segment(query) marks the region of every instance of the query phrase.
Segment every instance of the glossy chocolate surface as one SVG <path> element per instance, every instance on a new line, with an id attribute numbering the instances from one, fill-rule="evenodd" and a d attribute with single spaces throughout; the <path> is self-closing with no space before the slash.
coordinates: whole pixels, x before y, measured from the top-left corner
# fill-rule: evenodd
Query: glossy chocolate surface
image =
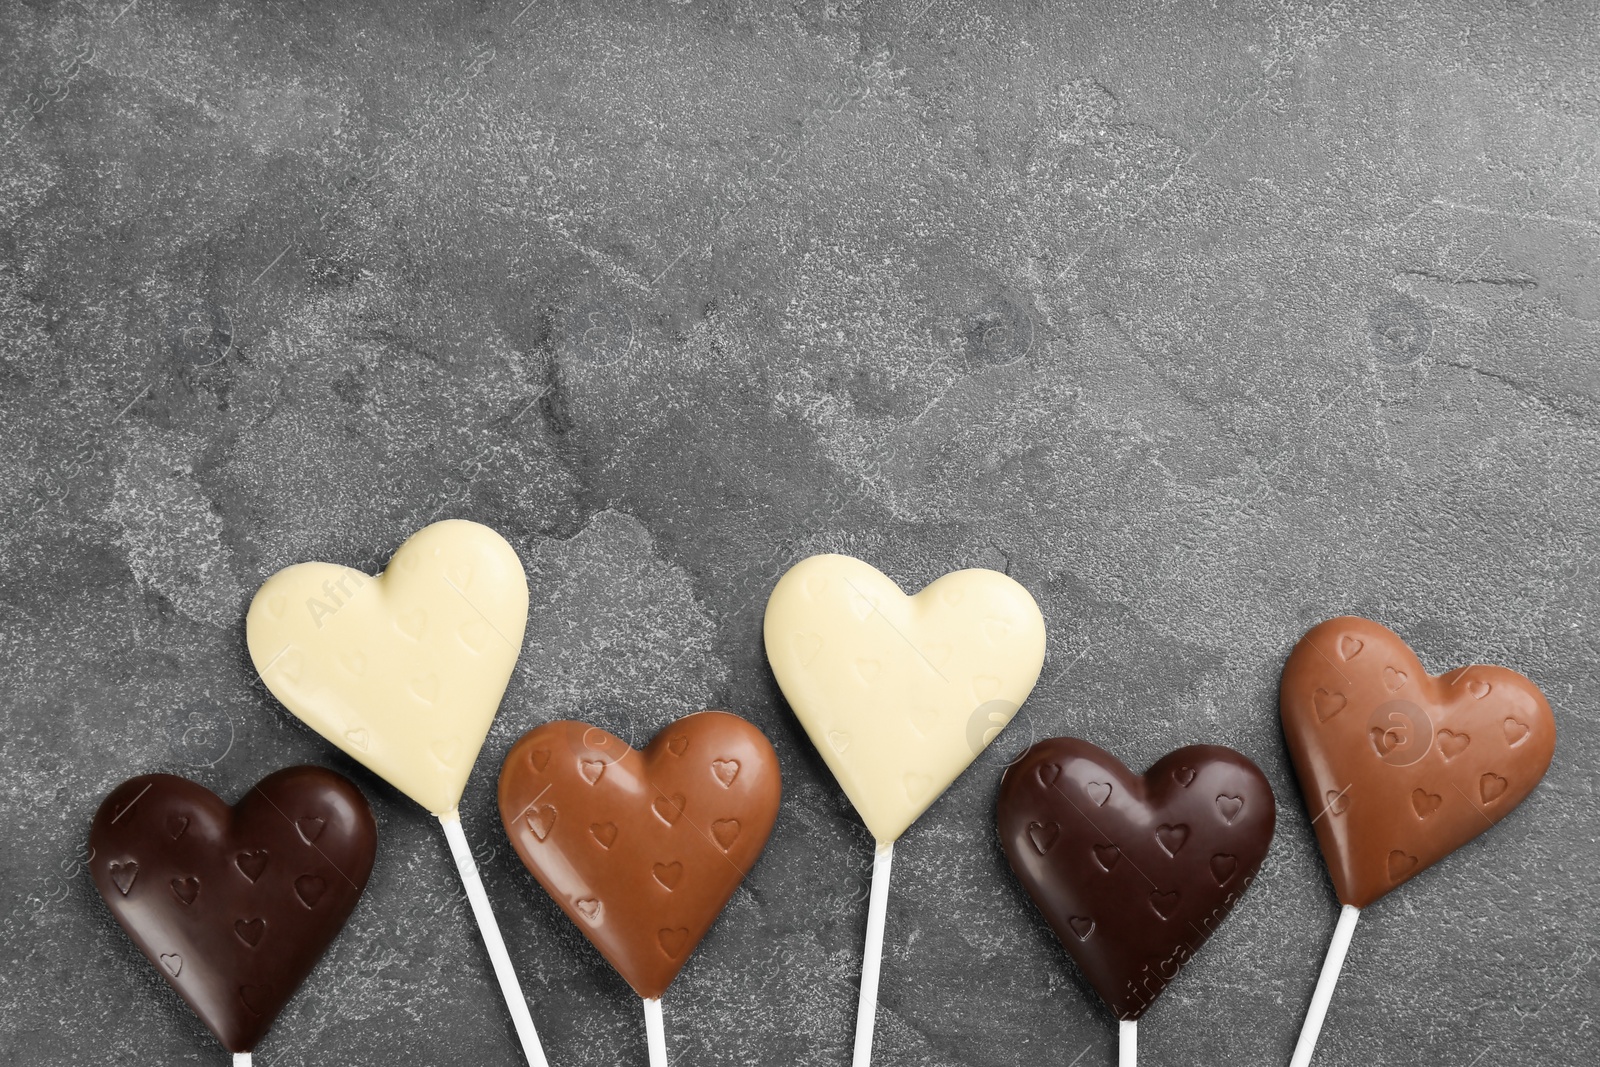
<path id="1" fill-rule="evenodd" d="M 180 777 L 162 774 L 138 776 L 115 788 L 99 808 L 90 828 L 91 876 L 114 916 L 157 970 L 231 1052 L 251 1051 L 345 923 L 364 889 L 375 858 L 377 828 L 365 798 L 351 782 L 328 769 L 306 766 L 283 769 L 263 779 L 232 807 L 205 788 Z"/>
<path id="2" fill-rule="evenodd" d="M 1549 704 L 1532 681 L 1502 666 L 1471 665 L 1432 677 L 1400 636 L 1370 620 L 1346 615 L 1319 624 L 1298 641 L 1281 675 L 1280 705 L 1284 734 L 1318 839 L 1340 902 L 1363 908 L 1491 827 L 1531 792 L 1552 761 L 1556 728 Z"/>
<path id="3" fill-rule="evenodd" d="M 667 989 L 764 848 L 776 818 L 781 791 L 777 755 L 763 733 L 740 717 L 715 710 L 689 715 L 663 729 L 641 752 L 605 731 L 576 721 L 553 721 L 525 734 L 508 752 L 499 781 L 499 807 L 511 843 L 532 874 L 640 997 L 657 998 Z"/>
<path id="4" fill-rule="evenodd" d="M 1005 772 L 1000 788 L 997 817 L 1002 845 L 1012 868 L 1062 944 L 1118 1019 L 1137 1020 L 1226 916 L 1253 879 L 1269 847 L 1275 824 L 1275 803 L 1268 781 L 1251 761 L 1232 749 L 1211 745 L 1186 746 L 1163 757 L 1140 777 L 1110 754 L 1083 740 L 1056 737 L 1035 744 Z"/>

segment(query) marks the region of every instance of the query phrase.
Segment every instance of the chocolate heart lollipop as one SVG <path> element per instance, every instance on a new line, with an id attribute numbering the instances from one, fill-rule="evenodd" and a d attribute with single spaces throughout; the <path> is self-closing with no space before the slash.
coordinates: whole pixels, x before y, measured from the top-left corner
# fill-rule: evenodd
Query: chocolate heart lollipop
<path id="1" fill-rule="evenodd" d="M 366 800 L 351 782 L 330 770 L 305 766 L 281 770 L 263 779 L 232 808 L 208 790 L 176 775 L 156 774 L 135 777 L 114 789 L 97 811 L 90 830 L 91 877 L 110 910 L 142 952 L 231 1053 L 250 1052 L 348 919 L 368 880 L 376 852 L 376 825 Z"/>
<path id="2" fill-rule="evenodd" d="M 287 709 L 336 746 L 443 819 L 454 817 L 465 783 L 494 718 L 519 654 L 528 613 L 528 589 L 517 552 L 493 529 L 463 520 L 446 520 L 419 530 L 396 550 L 383 574 L 373 578 L 351 569 L 324 563 L 301 563 L 276 572 L 257 590 L 247 615 L 246 636 L 250 655 L 265 684 Z"/>
<path id="3" fill-rule="evenodd" d="M 1554 716 L 1539 688 L 1523 676 L 1504 667 L 1473 665 L 1433 677 L 1399 635 L 1370 620 L 1349 616 L 1324 621 L 1302 636 L 1288 659 L 1281 679 L 1280 710 L 1287 744 L 1326 864 L 1343 908 L 1292 1062 L 1300 1067 L 1308 1063 L 1360 910 L 1491 827 L 1531 792 L 1552 762 L 1555 740 Z"/>
<path id="4" fill-rule="evenodd" d="M 763 850 L 777 816 L 781 782 L 776 752 L 763 734 L 739 716 L 707 710 L 684 717 L 661 730 L 642 752 L 603 730 L 577 721 L 553 721 L 526 733 L 509 750 L 499 779 L 499 807 L 507 834 L 530 873 L 645 1002 L 654 1062 L 665 1050 L 658 1002 Z"/>
<path id="5" fill-rule="evenodd" d="M 974 568 L 944 575 L 911 597 L 866 562 L 842 555 L 819 555 L 802 560 L 786 573 L 771 593 L 763 622 L 768 660 L 787 701 L 880 846 L 891 845 L 982 751 L 1017 711 L 1039 676 L 1045 653 L 1044 622 L 1035 601 L 1019 583 L 999 572 Z"/>
<path id="6" fill-rule="evenodd" d="M 529 598 L 525 575 L 515 550 L 494 530 L 473 522 L 446 519 L 419 530 L 397 549 L 385 571 L 376 578 L 326 563 L 302 563 L 275 573 L 257 590 L 246 619 L 246 637 L 252 660 L 270 690 L 294 716 L 432 812 L 441 823 L 529 1066 L 547 1067 L 537 1033 L 461 826 L 458 808 L 463 789 L 495 716 L 519 654 L 526 624 Z"/>
<path id="7" fill-rule="evenodd" d="M 1036 683 L 1045 656 L 1045 628 L 1039 609 L 1026 589 L 1007 575 L 981 568 L 947 573 L 911 597 L 868 563 L 842 555 L 817 555 L 801 561 L 784 574 L 770 596 L 764 619 L 764 641 L 769 663 L 787 701 L 876 840 L 853 1061 L 864 1067 L 870 1058 L 894 842 L 978 756 L 1013 717 Z"/>
<path id="8" fill-rule="evenodd" d="M 1370 620 L 1342 616 L 1317 625 L 1297 643 L 1281 675 L 1280 706 L 1286 740 L 1339 901 L 1362 909 L 1491 827 L 1530 793 L 1548 768 L 1554 752 L 1556 723 L 1541 690 L 1523 676 L 1503 667 L 1474 665 L 1432 677 L 1400 636 Z"/>
<path id="9" fill-rule="evenodd" d="M 1252 881 L 1268 849 L 1275 825 L 1275 800 L 1264 774 L 1249 760 L 1229 747 L 1191 745 L 1164 756 L 1141 776 L 1098 747 L 1071 737 L 1038 741 L 1004 773 L 999 792 L 998 823 L 1001 842 L 1011 867 L 1063 945 L 1119 1020 L 1136 1021 L 1229 912 Z"/>

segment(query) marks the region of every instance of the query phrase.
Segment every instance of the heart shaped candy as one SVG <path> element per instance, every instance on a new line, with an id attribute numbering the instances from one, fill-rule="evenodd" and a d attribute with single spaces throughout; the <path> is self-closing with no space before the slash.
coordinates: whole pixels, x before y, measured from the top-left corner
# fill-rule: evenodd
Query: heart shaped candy
<path id="1" fill-rule="evenodd" d="M 162 774 L 139 776 L 118 786 L 100 806 L 90 829 L 91 877 L 110 910 L 142 952 L 230 1052 L 250 1052 L 344 924 L 365 888 L 376 854 L 376 825 L 361 791 L 342 776 L 318 767 L 293 767 L 267 776 L 231 808 L 209 790 L 179 777 Z"/>
<path id="2" fill-rule="evenodd" d="M 1275 803 L 1268 781 L 1253 763 L 1233 749 L 1206 744 L 1181 748 L 1160 759 L 1142 776 L 1135 775 L 1113 756 L 1087 742 L 1069 737 L 1036 742 L 1002 777 L 998 805 L 998 824 L 1003 849 L 1015 874 L 1096 991 L 1121 1020 L 1136 1020 L 1224 919 L 1251 882 L 1268 850 L 1275 825 Z"/>
<path id="3" fill-rule="evenodd" d="M 271 691 L 297 718 L 438 816 L 454 812 L 520 653 L 528 609 L 528 586 L 519 558 L 509 544 L 488 526 L 450 519 L 421 529 L 398 548 L 383 574 L 374 579 L 353 570 L 324 563 L 296 564 L 265 581 L 252 601 L 245 626 L 252 662 Z"/>
<path id="4" fill-rule="evenodd" d="M 664 728 L 641 753 L 602 729 L 573 721 L 554 721 L 526 733 L 508 752 L 499 781 L 499 807 L 508 836 L 525 865 L 561 908 L 639 995 L 650 1000 L 662 996 L 763 850 L 776 818 L 781 791 L 777 755 L 763 733 L 741 718 L 718 710 L 692 714 Z"/>
<path id="5" fill-rule="evenodd" d="M 913 596 L 906 596 L 892 580 L 861 560 L 839 555 L 820 555 L 800 561 L 779 580 L 768 601 L 764 625 L 766 654 L 786 699 L 880 846 L 894 841 L 982 751 L 1014 715 L 1037 681 L 1044 659 L 1046 630 L 1039 609 L 1028 591 L 1006 575 L 978 568 L 946 574 Z"/>
<path id="6" fill-rule="evenodd" d="M 1296 644 L 1281 675 L 1280 710 L 1288 748 L 1340 902 L 1363 908 L 1488 829 L 1529 794 L 1549 767 L 1555 746 L 1555 719 L 1541 691 L 1524 676 L 1503 667 L 1474 665 L 1432 677 L 1400 636 L 1372 621 L 1347 615 L 1318 624 Z"/>

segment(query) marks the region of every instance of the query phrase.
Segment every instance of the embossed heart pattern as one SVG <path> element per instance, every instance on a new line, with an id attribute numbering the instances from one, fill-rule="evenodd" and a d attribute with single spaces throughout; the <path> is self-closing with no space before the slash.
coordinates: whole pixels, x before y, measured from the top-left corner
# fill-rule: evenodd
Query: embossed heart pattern
<path id="1" fill-rule="evenodd" d="M 438 816 L 454 812 L 520 653 L 528 612 L 527 580 L 515 550 L 493 529 L 460 519 L 425 526 L 398 548 L 383 574 L 373 579 L 354 570 L 323 563 L 301 563 L 278 572 L 263 584 L 251 602 L 246 625 L 247 646 L 260 677 L 288 710 L 328 740 Z"/>
<path id="2" fill-rule="evenodd" d="M 268 775 L 231 808 L 211 791 L 177 776 L 158 774 L 136 777 L 115 788 L 101 805 L 90 827 L 91 877 L 110 910 L 140 950 L 231 1053 L 250 1052 L 344 924 L 365 887 L 374 862 L 377 836 L 373 815 L 360 791 L 340 775 L 318 767 L 294 767 Z"/>
<path id="3" fill-rule="evenodd" d="M 577 721 L 550 722 L 527 733 L 511 747 L 500 774 L 498 795 L 502 821 L 517 854 L 549 895 L 641 997 L 660 998 L 763 850 L 776 818 L 781 791 L 777 755 L 763 734 L 745 720 L 725 712 L 707 711 L 687 716 L 661 730 L 642 752 L 603 730 Z"/>
<path id="4" fill-rule="evenodd" d="M 1339 617 L 1315 626 L 1295 645 L 1282 674 L 1279 706 L 1287 743 L 1324 857 L 1341 903 L 1363 908 L 1493 826 L 1533 790 L 1554 757 L 1555 721 L 1547 700 L 1530 680 L 1504 667 L 1473 665 L 1432 677 L 1401 637 L 1377 623 L 1357 617 Z"/>
<path id="5" fill-rule="evenodd" d="M 973 568 L 944 575 L 912 597 L 868 563 L 842 555 L 818 555 L 803 560 L 785 572 L 770 596 L 764 617 L 764 640 L 769 663 L 788 703 L 880 846 L 895 841 L 978 755 L 1013 717 L 1036 683 L 1046 654 L 1043 617 L 1028 591 L 1006 574 Z"/>
<path id="6" fill-rule="evenodd" d="M 1086 741 L 1056 737 L 1036 743 L 1005 772 L 1000 786 L 997 819 L 1002 846 L 1014 873 L 1096 991 L 1121 1020 L 1137 1020 L 1230 911 L 1251 882 L 1267 852 L 1275 825 L 1275 802 L 1267 779 L 1252 762 L 1232 749 L 1207 744 L 1181 748 L 1160 759 L 1142 776 L 1133 774 L 1118 759 Z"/>

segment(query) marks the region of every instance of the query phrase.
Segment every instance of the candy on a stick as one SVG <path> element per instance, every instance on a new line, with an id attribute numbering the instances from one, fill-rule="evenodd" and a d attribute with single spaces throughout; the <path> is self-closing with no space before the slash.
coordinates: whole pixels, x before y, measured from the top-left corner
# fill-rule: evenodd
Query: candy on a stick
<path id="1" fill-rule="evenodd" d="M 322 563 L 298 563 L 271 576 L 256 593 L 247 615 L 247 644 L 258 673 L 283 706 L 321 735 L 425 807 L 440 819 L 528 1062 L 534 1067 L 546 1064 L 532 1020 L 461 827 L 458 808 L 462 791 L 498 708 L 521 647 L 529 602 L 525 573 L 515 552 L 494 530 L 472 522 L 451 519 L 421 529 L 398 548 L 383 574 L 373 578 L 353 569 Z"/>
<path id="2" fill-rule="evenodd" d="M 542 887 L 644 1001 L 651 1067 L 666 1067 L 661 998 L 763 850 L 777 816 L 781 787 L 777 756 L 767 737 L 743 718 L 718 710 L 688 715 L 662 729 L 642 751 L 599 728 L 568 720 L 550 722 L 526 733 L 508 752 L 500 774 L 498 795 L 502 821 L 515 850 Z"/>
<path id="3" fill-rule="evenodd" d="M 1261 770 L 1239 752 L 1217 745 L 1192 745 L 1167 754 L 1140 776 L 1130 772 L 1117 758 L 1084 740 L 1056 737 L 1035 743 L 1001 778 L 997 814 L 1000 841 L 1011 867 L 1063 946 L 1119 1021 L 1122 1065 L 1131 1067 L 1135 1059 L 1138 1019 L 1226 917 L 1252 881 L 1270 845 L 1275 823 L 1275 799 Z"/>
<path id="4" fill-rule="evenodd" d="M 232 807 L 204 787 L 173 775 L 153 774 L 133 778 L 114 789 L 97 811 L 90 830 L 91 877 L 112 913 L 153 966 L 242 1065 L 347 920 L 366 885 L 375 857 L 377 833 L 371 810 L 359 790 L 343 776 L 318 767 L 292 767 L 267 776 Z"/>
<path id="5" fill-rule="evenodd" d="M 798 562 L 778 582 L 765 609 L 764 636 L 767 656 L 784 696 L 876 840 L 853 1063 L 865 1067 L 869 1063 L 894 843 L 1010 721 L 1037 681 L 1045 654 L 1045 629 L 1040 611 L 1028 591 L 1006 575 L 978 568 L 945 574 L 912 597 L 868 563 L 843 555 L 818 555 Z"/>
<path id="6" fill-rule="evenodd" d="M 1280 711 L 1287 744 L 1342 909 L 1293 1058 L 1293 1067 L 1308 1065 L 1360 911 L 1491 827 L 1532 792 L 1553 759 L 1555 720 L 1543 693 L 1525 677 L 1501 666 L 1471 665 L 1433 677 L 1401 637 L 1375 622 L 1348 615 L 1323 622 L 1301 637 L 1288 659 L 1281 678 Z"/>

